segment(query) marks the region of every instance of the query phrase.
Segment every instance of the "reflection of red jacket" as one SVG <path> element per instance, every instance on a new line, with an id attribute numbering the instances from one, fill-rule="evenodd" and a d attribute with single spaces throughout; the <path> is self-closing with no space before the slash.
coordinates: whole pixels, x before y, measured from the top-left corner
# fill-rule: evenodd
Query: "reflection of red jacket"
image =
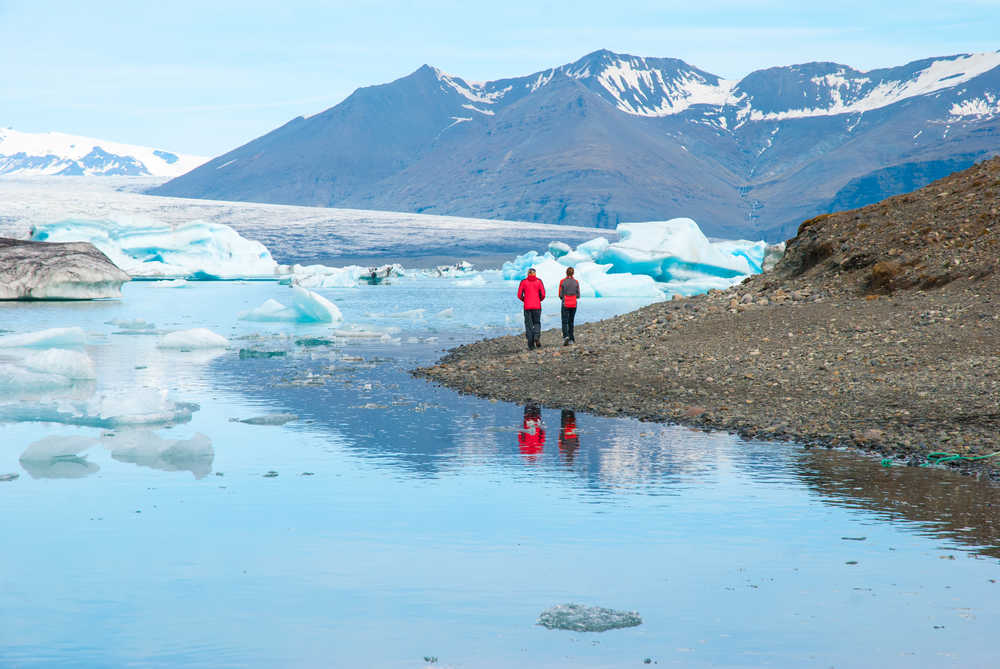
<path id="1" fill-rule="evenodd" d="M 538 454 L 543 452 L 545 437 L 545 431 L 542 427 L 540 419 L 525 418 L 522 431 L 518 435 L 519 448 L 522 454 L 526 456 L 529 461 L 536 461 Z"/>
<path id="2" fill-rule="evenodd" d="M 545 298 L 545 291 L 543 283 L 537 276 L 529 275 L 520 282 L 517 293 L 518 299 L 524 303 L 523 307 L 525 310 L 534 309 L 541 309 L 541 303 Z"/>

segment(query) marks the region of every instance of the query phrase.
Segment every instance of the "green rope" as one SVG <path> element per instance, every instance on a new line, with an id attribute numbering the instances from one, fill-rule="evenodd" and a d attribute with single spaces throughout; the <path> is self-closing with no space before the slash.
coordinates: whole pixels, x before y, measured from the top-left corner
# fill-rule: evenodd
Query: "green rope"
<path id="1" fill-rule="evenodd" d="M 942 452 L 930 452 L 926 456 L 930 462 L 920 466 L 928 466 L 940 464 L 947 462 L 961 460 L 970 461 L 978 461 L 994 457 L 1000 455 L 1000 451 L 981 456 L 967 456 L 956 453 Z"/>

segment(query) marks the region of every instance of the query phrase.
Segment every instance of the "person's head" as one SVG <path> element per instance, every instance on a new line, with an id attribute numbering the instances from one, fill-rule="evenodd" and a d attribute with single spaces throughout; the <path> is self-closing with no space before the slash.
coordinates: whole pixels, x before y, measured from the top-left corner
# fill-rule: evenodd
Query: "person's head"
<path id="1" fill-rule="evenodd" d="M 569 267 L 566 269 L 566 273 L 567 277 L 573 277 L 574 273 L 574 269 L 573 267 Z"/>
<path id="2" fill-rule="evenodd" d="M 536 271 L 534 267 L 528 269 L 528 277 L 531 278 L 536 277 Z"/>

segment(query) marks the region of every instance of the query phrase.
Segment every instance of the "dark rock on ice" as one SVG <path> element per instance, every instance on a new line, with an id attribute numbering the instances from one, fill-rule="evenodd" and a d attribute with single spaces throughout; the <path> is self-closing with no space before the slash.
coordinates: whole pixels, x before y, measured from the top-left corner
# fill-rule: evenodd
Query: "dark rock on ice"
<path id="1" fill-rule="evenodd" d="M 93 245 L 85 242 L 71 243 L 49 243 L 0 238 L 0 300 L 77 300 L 121 297 L 121 285 L 130 280 L 129 276 L 115 265 Z"/>

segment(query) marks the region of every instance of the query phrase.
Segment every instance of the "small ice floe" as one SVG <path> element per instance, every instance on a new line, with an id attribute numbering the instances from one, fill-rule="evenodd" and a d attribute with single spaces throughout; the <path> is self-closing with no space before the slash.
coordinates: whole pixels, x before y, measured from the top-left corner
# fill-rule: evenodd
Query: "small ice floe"
<path id="1" fill-rule="evenodd" d="M 269 299 L 257 308 L 239 314 L 239 319 L 243 320 L 263 322 L 324 323 L 339 322 L 343 320 L 342 314 L 337 306 L 322 296 L 299 286 L 291 286 L 290 307 L 275 299 Z"/>
<path id="2" fill-rule="evenodd" d="M 477 275 L 471 278 L 456 281 L 455 284 L 458 287 L 480 287 L 488 285 L 486 279 L 481 275 Z"/>
<path id="3" fill-rule="evenodd" d="M 447 308 L 435 314 L 435 317 L 440 318 L 454 318 L 454 308 Z"/>
<path id="4" fill-rule="evenodd" d="M 140 319 L 128 320 L 115 319 L 115 320 L 108 321 L 104 324 L 115 326 L 123 330 L 155 330 L 156 328 L 155 324 Z"/>
<path id="5" fill-rule="evenodd" d="M 19 478 L 19 474 L 15 473 L 8 473 L 4 474 L 0 474 L 0 482 L 8 482 L 13 481 Z"/>
<path id="6" fill-rule="evenodd" d="M 236 422 L 252 425 L 279 426 L 297 420 L 298 416 L 294 414 L 278 413 L 280 414 L 268 414 L 241 419 L 230 419 Z"/>
<path id="7" fill-rule="evenodd" d="M 0 397 L 13 394 L 15 399 L 20 400 L 28 399 L 26 394 L 40 393 L 45 394 L 58 389 L 74 387 L 96 378 L 95 366 L 90 357 L 84 352 L 64 349 L 49 349 L 40 351 L 28 349 L 12 349 L 0 357 Z"/>
<path id="8" fill-rule="evenodd" d="M 601 632 L 609 630 L 637 626 L 643 623 L 639 614 L 634 611 L 621 611 L 600 607 L 593 607 L 571 603 L 553 606 L 542 612 L 537 620 L 537 624 L 550 629 L 559 629 L 584 632 Z"/>
<path id="9" fill-rule="evenodd" d="M 86 342 L 86 333 L 79 327 L 70 327 L 66 328 L 54 328 L 33 332 L 0 336 L 0 348 L 75 348 L 84 346 Z"/>
<path id="10" fill-rule="evenodd" d="M 229 341 L 224 337 L 206 328 L 196 328 L 188 330 L 177 331 L 166 334 L 160 339 L 158 347 L 164 349 L 185 349 L 189 350 L 200 349 L 225 348 L 229 346 Z"/>

